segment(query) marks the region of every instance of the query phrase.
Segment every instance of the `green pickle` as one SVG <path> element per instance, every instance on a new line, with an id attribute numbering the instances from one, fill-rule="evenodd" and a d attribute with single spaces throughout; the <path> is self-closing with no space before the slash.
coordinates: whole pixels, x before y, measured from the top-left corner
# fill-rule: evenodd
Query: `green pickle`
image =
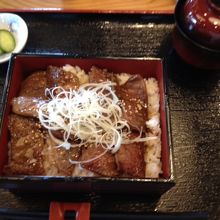
<path id="1" fill-rule="evenodd" d="M 7 30 L 5 30 L 1 29 L 0 32 L 0 54 L 4 53 L 8 53 L 12 52 L 15 48 L 16 44 L 15 39 L 12 33 L 11 33 Z"/>
<path id="2" fill-rule="evenodd" d="M 4 53 L 4 52 L 0 47 L 0 55 Z"/>

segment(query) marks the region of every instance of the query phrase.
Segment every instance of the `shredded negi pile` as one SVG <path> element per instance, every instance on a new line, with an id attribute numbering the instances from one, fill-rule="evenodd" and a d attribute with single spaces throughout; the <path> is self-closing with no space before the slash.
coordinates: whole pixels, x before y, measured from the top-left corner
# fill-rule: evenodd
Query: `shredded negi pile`
<path id="1" fill-rule="evenodd" d="M 12 100 L 12 112 L 9 118 L 9 129 L 11 136 L 9 147 L 9 161 L 4 170 L 7 175 L 20 175 L 77 176 L 91 176 L 132 177 L 143 178 L 147 177 L 158 178 L 161 171 L 161 142 L 160 137 L 161 133 L 159 116 L 159 90 L 157 81 L 153 78 L 144 79 L 139 75 L 115 74 L 93 66 L 87 74 L 77 66 L 67 65 L 63 67 L 49 66 L 46 71 L 35 72 L 28 76 L 23 82 L 18 96 Z"/>

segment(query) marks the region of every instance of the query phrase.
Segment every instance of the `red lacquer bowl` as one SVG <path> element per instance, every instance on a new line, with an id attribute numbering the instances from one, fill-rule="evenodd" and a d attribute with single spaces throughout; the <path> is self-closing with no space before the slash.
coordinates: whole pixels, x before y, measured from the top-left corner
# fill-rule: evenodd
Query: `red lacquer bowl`
<path id="1" fill-rule="evenodd" d="M 219 15 L 220 9 L 217 3 L 213 0 L 179 0 L 176 6 L 175 11 L 175 18 L 176 24 L 173 33 L 173 41 L 174 47 L 181 58 L 191 65 L 201 68 L 210 69 L 220 69 L 220 18 L 215 17 Z"/>
<path id="2" fill-rule="evenodd" d="M 187 0 L 183 8 L 183 15 L 184 21 L 183 19 L 184 28 L 190 37 L 196 41 L 204 45 L 205 46 L 215 49 L 220 49 L 220 1 L 214 0 Z"/>

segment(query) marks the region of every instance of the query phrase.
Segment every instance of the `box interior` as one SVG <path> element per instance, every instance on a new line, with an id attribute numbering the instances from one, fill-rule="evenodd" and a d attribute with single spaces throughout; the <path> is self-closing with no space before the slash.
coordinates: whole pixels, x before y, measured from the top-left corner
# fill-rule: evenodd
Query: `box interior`
<path id="1" fill-rule="evenodd" d="M 163 173 L 161 177 L 163 179 L 169 179 L 171 175 L 171 171 L 170 150 L 168 142 L 167 121 L 165 101 L 164 86 L 163 70 L 162 61 L 159 59 L 123 59 L 101 58 L 73 58 L 69 57 L 49 56 L 34 56 L 16 55 L 13 59 L 10 65 L 8 73 L 9 74 L 8 89 L 6 90 L 8 93 L 5 104 L 5 108 L 3 114 L 2 124 L 1 128 L 0 151 L 0 175 L 3 175 L 3 166 L 7 163 L 8 157 L 8 141 L 10 137 L 9 132 L 7 128 L 8 120 L 8 115 L 10 114 L 11 108 L 10 104 L 13 97 L 16 97 L 20 88 L 21 83 L 28 75 L 37 70 L 45 70 L 49 64 L 50 65 L 62 66 L 66 64 L 77 65 L 81 68 L 87 71 L 94 65 L 100 68 L 106 68 L 110 71 L 115 73 L 119 73 L 124 72 L 132 74 L 140 74 L 146 78 L 151 77 L 155 77 L 159 81 L 160 95 L 160 115 L 162 134 L 161 138 L 162 144 L 162 167 Z"/>

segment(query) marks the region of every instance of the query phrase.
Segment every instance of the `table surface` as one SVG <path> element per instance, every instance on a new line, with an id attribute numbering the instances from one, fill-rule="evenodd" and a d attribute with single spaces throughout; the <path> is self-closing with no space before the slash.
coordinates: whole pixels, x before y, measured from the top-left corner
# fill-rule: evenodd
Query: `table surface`
<path id="1" fill-rule="evenodd" d="M 133 12 L 137 11 L 142 12 L 147 12 L 152 11 L 156 13 L 161 13 L 163 12 L 168 13 L 172 13 L 176 2 L 176 0 L 134 0 L 122 0 L 124 1 L 118 0 L 15 0 L 17 1 L 9 0 L 0 0 L 0 9 L 15 10 L 42 10 L 40 9 L 49 10 L 63 10 L 84 11 L 86 12 L 91 10 L 95 12 L 99 11 L 104 11 L 113 12 L 111 11 L 120 12 L 127 12 L 125 11 Z"/>
<path id="2" fill-rule="evenodd" d="M 78 15 L 58 13 L 19 13 L 27 23 L 29 28 L 29 36 L 27 44 L 23 52 L 30 53 L 60 53 L 81 55 L 135 57 L 158 57 L 165 58 L 166 62 L 165 74 L 166 72 L 167 93 L 170 109 L 170 114 L 173 142 L 176 185 L 170 190 L 157 199 L 151 200 L 145 196 L 111 196 L 91 195 L 92 211 L 119 212 L 146 213 L 154 211 L 171 213 L 178 212 L 207 212 L 212 219 L 219 219 L 220 213 L 220 172 L 219 168 L 220 136 L 220 71 L 207 71 L 195 69 L 183 62 L 173 50 L 171 38 L 174 22 L 172 15 L 159 15 L 107 14 L 82 14 Z M 13 209 L 27 211 L 47 211 L 51 201 L 59 200 L 68 201 L 83 201 L 84 197 L 74 195 L 46 194 L 24 195 L 14 194 L 6 190 L 0 189 L 0 209 Z M 8 63 L 0 65 L 0 86 L 3 87 Z M 67 41 L 59 41 L 64 33 Z M 84 32 L 91 33 L 88 35 Z M 2 94 L 0 89 L 0 97 Z M 0 7 L 3 1 L 1 0 Z"/>

